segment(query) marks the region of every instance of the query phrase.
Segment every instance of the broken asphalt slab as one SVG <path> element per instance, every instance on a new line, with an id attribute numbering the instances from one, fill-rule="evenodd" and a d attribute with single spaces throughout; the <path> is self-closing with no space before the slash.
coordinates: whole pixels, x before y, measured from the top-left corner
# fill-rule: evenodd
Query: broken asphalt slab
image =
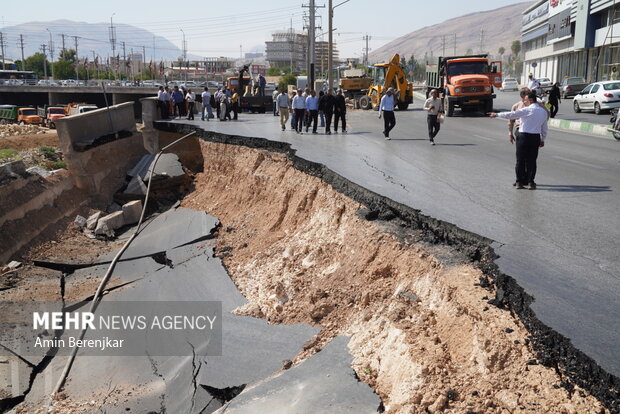
<path id="1" fill-rule="evenodd" d="M 203 213 L 186 209 L 172 209 L 154 219 L 134 243 L 140 241 L 134 248 L 132 255 L 138 258 L 118 263 L 112 277 L 129 284 L 104 296 L 104 301 L 221 301 L 223 312 L 223 341 L 222 356 L 197 357 L 204 344 L 188 344 L 187 356 L 162 357 L 145 355 L 136 357 L 114 356 L 86 356 L 80 351 L 69 375 L 65 388 L 68 400 L 87 401 L 104 396 L 109 403 L 106 407 L 113 410 L 139 412 L 169 412 L 208 413 L 214 411 L 249 383 L 255 382 L 272 375 L 282 367 L 282 361 L 293 359 L 302 349 L 305 342 L 321 330 L 307 325 L 269 325 L 265 320 L 230 314 L 232 310 L 247 303 L 232 281 L 218 258 L 214 257 L 214 247 L 201 242 L 190 243 L 195 239 L 200 240 L 217 226 L 218 220 Z M 34 377 L 32 389 L 25 398 L 30 407 L 42 405 L 59 375 L 66 358 L 57 356 Z M 85 277 L 102 276 L 107 268 L 106 264 L 77 270 L 69 278 L 73 284 Z M 164 251 L 167 259 L 163 265 L 149 256 L 153 250 Z"/>
<path id="2" fill-rule="evenodd" d="M 347 346 L 350 338 L 341 336 L 335 338 L 320 351 L 301 363 L 273 377 L 249 386 L 240 394 L 215 413 L 222 414 L 264 414 L 292 412 L 297 414 L 348 413 L 368 414 L 378 412 L 382 402 L 369 385 L 358 380 L 351 366 L 352 358 L 348 351 Z"/>

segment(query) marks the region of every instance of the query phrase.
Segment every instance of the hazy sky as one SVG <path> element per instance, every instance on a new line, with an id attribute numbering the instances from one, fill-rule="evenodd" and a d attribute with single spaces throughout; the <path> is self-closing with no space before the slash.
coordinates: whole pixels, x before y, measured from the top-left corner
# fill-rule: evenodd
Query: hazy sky
<path id="1" fill-rule="evenodd" d="M 295 30 L 303 30 L 305 5 L 309 4 L 309 0 L 271 0 L 259 1 L 239 0 L 221 1 L 205 0 L 193 2 L 107 0 L 103 1 L 63 0 L 59 3 L 39 0 L 30 0 L 25 7 L 8 7 L 0 11 L 0 27 L 35 21 L 46 21 L 64 19 L 93 23 L 109 22 L 113 13 L 114 23 L 125 23 L 140 27 L 167 38 L 181 48 L 183 35 L 180 29 L 184 29 L 189 53 L 200 56 L 224 56 L 239 57 L 240 49 L 244 52 L 263 51 L 265 40 L 271 40 L 271 31 L 291 28 L 291 22 Z M 522 2 L 518 0 L 497 0 L 492 2 L 479 0 L 443 0 L 424 3 L 418 0 L 350 0 L 334 9 L 335 40 L 341 57 L 361 56 L 365 43 L 362 38 L 366 34 L 372 36 L 368 47 L 375 49 L 400 36 L 418 29 L 469 13 L 493 9 Z M 317 9 L 318 22 L 326 33 L 328 25 L 326 7 Z M 315 0 L 316 6 L 327 6 L 328 0 Z M 334 7 L 344 0 L 333 0 Z M 120 39 L 128 42 L 132 39 Z"/>

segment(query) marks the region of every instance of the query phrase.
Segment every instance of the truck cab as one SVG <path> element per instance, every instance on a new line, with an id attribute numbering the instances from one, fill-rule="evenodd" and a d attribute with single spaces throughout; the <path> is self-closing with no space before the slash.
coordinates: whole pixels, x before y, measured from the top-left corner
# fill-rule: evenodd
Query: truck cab
<path id="1" fill-rule="evenodd" d="M 474 56 L 463 56 L 440 58 L 437 65 L 427 65 L 427 96 L 431 89 L 437 89 L 444 93 L 446 116 L 453 116 L 454 110 L 457 106 L 463 110 L 475 109 L 490 113 L 493 109 L 494 87 L 500 88 L 502 80 L 501 71 L 501 62 L 497 61 L 489 62 L 487 55 L 478 55 Z"/>
<path id="2" fill-rule="evenodd" d="M 56 128 L 56 121 L 61 118 L 65 117 L 65 108 L 61 106 L 50 106 L 45 109 L 45 117 L 44 115 L 45 123 L 51 128 Z"/>
<path id="3" fill-rule="evenodd" d="M 17 113 L 17 122 L 20 124 L 42 124 L 42 119 L 37 113 L 37 109 L 32 107 L 26 107 L 22 108 L 18 108 Z"/>

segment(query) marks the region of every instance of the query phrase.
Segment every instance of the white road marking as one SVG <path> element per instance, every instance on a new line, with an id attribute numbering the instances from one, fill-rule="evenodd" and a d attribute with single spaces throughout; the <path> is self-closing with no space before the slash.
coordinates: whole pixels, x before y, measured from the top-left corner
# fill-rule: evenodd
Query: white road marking
<path id="1" fill-rule="evenodd" d="M 560 160 L 569 162 L 583 166 L 584 166 L 597 169 L 605 169 L 605 167 L 603 167 L 596 165 L 575 160 L 558 156 L 553 156 L 553 158 Z"/>

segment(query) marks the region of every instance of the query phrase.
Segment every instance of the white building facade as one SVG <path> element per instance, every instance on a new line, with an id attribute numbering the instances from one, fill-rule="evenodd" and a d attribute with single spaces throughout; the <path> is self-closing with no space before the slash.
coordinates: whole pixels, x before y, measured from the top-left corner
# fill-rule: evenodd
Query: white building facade
<path id="1" fill-rule="evenodd" d="M 536 77 L 547 77 L 554 81 L 560 82 L 566 76 L 581 76 L 590 82 L 607 79 L 613 66 L 620 68 L 620 1 L 616 5 L 616 0 L 539 0 L 523 12 L 522 37 L 521 41 L 524 58 L 523 84 L 530 72 Z"/>

